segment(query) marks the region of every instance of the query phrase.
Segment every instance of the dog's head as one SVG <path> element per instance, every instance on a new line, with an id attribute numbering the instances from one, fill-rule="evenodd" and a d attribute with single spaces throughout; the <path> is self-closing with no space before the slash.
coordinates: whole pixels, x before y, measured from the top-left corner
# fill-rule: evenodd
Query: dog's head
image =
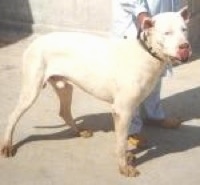
<path id="1" fill-rule="evenodd" d="M 186 7 L 177 12 L 168 12 L 159 14 L 155 16 L 151 19 L 150 18 L 144 19 L 142 26 L 143 34 L 141 34 L 143 41 L 146 42 L 147 48 L 151 48 L 153 54 L 154 52 L 160 58 L 164 60 L 168 60 L 170 58 L 172 62 L 180 63 L 181 62 L 186 62 L 190 56 L 192 52 L 191 47 L 187 38 L 188 31 L 187 28 L 187 24 L 189 21 L 189 15 L 188 8 Z"/>

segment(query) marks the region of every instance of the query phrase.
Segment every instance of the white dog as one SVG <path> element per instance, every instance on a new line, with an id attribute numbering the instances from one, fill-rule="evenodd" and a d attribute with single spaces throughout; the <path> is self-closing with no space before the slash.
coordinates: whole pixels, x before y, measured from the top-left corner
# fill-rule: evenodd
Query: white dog
<path id="1" fill-rule="evenodd" d="M 24 53 L 22 71 L 22 87 L 20 97 L 17 106 L 9 118 L 9 122 L 5 134 L 4 142 L 1 151 L 2 155 L 7 156 L 12 156 L 12 141 L 14 129 L 21 116 L 30 108 L 35 101 L 41 90 L 48 81 L 53 86 L 60 100 L 60 115 L 66 123 L 71 125 L 74 130 L 81 135 L 85 136 L 90 133 L 80 131 L 74 122 L 71 113 L 72 84 L 74 84 L 90 94 L 111 104 L 115 126 L 116 138 L 116 148 L 120 172 L 126 176 L 135 176 L 139 174 L 135 167 L 129 163 L 126 151 L 127 147 L 127 131 L 131 120 L 134 115 L 134 111 L 144 99 L 148 96 L 162 72 L 167 62 L 186 61 L 191 53 L 191 48 L 187 39 L 187 30 L 186 23 L 188 20 L 188 10 L 185 8 L 176 13 L 163 13 L 156 16 L 152 19 L 146 19 L 143 23 L 144 30 L 140 34 L 140 40 L 104 38 L 81 33 L 53 33 L 40 37 L 33 42 Z"/>

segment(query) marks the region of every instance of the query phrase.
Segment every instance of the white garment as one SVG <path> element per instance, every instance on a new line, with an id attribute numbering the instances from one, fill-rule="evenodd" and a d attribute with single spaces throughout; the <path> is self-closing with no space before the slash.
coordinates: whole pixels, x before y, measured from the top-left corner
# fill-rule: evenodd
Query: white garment
<path id="1" fill-rule="evenodd" d="M 152 16 L 162 12 L 174 11 L 178 11 L 180 9 L 181 5 L 181 0 L 113 0 L 113 20 L 112 31 L 114 35 L 115 36 L 123 38 L 125 35 L 129 37 L 136 37 L 137 31 L 135 24 L 136 17 L 137 17 L 139 13 L 144 12 L 149 12 Z"/>
<path id="2" fill-rule="evenodd" d="M 113 21 L 112 32 L 114 37 L 124 38 L 125 35 L 128 38 L 135 38 L 137 34 L 137 29 L 135 24 L 137 15 L 142 12 L 148 12 L 152 16 L 162 12 L 174 11 L 178 11 L 181 6 L 181 0 L 113 0 Z M 144 114 L 146 118 L 155 119 L 164 119 L 165 117 L 164 111 L 161 105 L 160 101 L 161 79 L 161 77 L 156 86 L 150 95 L 146 99 L 141 106 Z M 131 134 L 140 133 L 143 123 L 139 110 L 138 109 L 136 115 L 132 121 L 129 131 L 129 135 Z"/>

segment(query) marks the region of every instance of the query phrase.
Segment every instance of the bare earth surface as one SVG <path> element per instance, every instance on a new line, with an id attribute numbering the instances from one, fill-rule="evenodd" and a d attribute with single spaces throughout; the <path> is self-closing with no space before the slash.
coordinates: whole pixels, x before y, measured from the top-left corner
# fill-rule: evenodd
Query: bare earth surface
<path id="1" fill-rule="evenodd" d="M 84 127 L 91 128 L 94 132 L 94 137 L 86 139 L 74 137 L 69 127 L 65 126 L 63 121 L 57 116 L 58 110 L 58 101 L 56 96 L 49 85 L 43 90 L 39 98 L 36 103 L 21 120 L 19 123 L 14 136 L 14 141 L 16 153 L 14 157 L 7 159 L 0 156 L 0 185 L 105 185 L 196 185 L 200 184 L 200 75 L 200 61 L 195 54 L 191 63 L 176 67 L 173 76 L 164 78 L 162 92 L 162 101 L 168 116 L 176 116 L 184 120 L 183 124 L 180 129 L 174 130 L 169 130 L 145 126 L 143 131 L 150 143 L 148 149 L 141 151 L 136 151 L 138 169 L 140 170 L 141 174 L 138 178 L 125 178 L 119 174 L 114 150 L 115 140 L 112 121 L 109 107 L 106 103 L 99 101 L 75 88 L 73 99 L 73 114 L 79 125 Z M 20 85 L 20 71 L 21 57 L 23 52 L 34 36 L 32 36 L 15 43 L 3 45 L 1 45 L 0 54 L 0 144 L 2 139 L 7 122 L 7 117 L 16 104 L 18 98 Z"/>

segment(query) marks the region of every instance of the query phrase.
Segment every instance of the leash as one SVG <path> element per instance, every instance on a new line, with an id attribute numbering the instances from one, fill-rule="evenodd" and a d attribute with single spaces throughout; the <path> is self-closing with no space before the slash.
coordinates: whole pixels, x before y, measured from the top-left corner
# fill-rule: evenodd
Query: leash
<path id="1" fill-rule="evenodd" d="M 137 39 L 141 46 L 152 56 L 160 61 L 164 61 L 163 60 L 161 57 L 160 58 L 156 52 L 153 52 L 153 48 L 151 47 L 147 47 L 149 46 L 145 43 L 149 40 L 148 39 L 145 33 L 143 33 L 143 40 L 141 37 L 142 32 L 141 28 L 140 28 L 137 33 Z"/>
<path id="2" fill-rule="evenodd" d="M 155 58 L 160 61 L 162 61 L 164 60 L 160 57 L 159 57 L 157 53 L 152 51 L 153 49 L 152 47 L 148 47 L 146 43 L 148 40 L 146 35 L 144 32 L 143 39 L 141 37 L 142 31 L 140 28 L 137 33 L 137 39 L 140 44 L 149 54 Z M 166 65 L 166 69 L 164 73 L 166 77 L 167 76 L 169 77 L 173 76 L 172 64 L 171 63 L 167 63 Z"/>

